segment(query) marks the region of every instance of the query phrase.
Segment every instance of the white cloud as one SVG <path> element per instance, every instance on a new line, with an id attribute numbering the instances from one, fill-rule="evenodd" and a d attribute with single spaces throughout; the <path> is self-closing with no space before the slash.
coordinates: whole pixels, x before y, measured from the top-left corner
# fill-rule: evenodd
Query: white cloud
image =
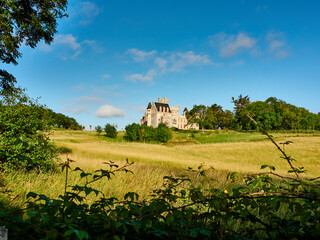
<path id="1" fill-rule="evenodd" d="M 86 1 L 87 2 L 81 2 L 79 8 L 78 13 L 81 17 L 80 21 L 78 22 L 82 25 L 87 25 L 91 23 L 95 17 L 101 13 L 101 9 L 98 8 L 94 3 Z"/>
<path id="2" fill-rule="evenodd" d="M 278 32 L 269 32 L 266 37 L 266 41 L 268 45 L 268 51 L 272 54 L 273 54 L 277 57 L 282 58 L 286 57 L 289 55 L 287 42 L 286 42 L 285 38 L 284 33 Z"/>
<path id="3" fill-rule="evenodd" d="M 134 61 L 139 62 L 143 62 L 150 59 L 156 55 L 157 53 L 157 51 L 153 50 L 148 52 L 134 48 L 127 50 L 126 54 L 132 57 Z"/>
<path id="4" fill-rule="evenodd" d="M 105 100 L 104 98 L 92 97 L 86 96 L 82 96 L 84 97 L 81 97 L 74 99 L 76 102 L 86 102 L 84 103 L 93 102 L 101 102 Z"/>
<path id="5" fill-rule="evenodd" d="M 85 40 L 80 43 L 81 45 L 82 46 L 87 45 L 88 47 L 94 51 L 99 53 L 103 52 L 103 49 L 100 47 L 98 45 L 95 40 Z"/>
<path id="6" fill-rule="evenodd" d="M 74 114 L 80 114 L 80 113 L 88 111 L 88 110 L 87 106 L 82 106 L 78 108 L 77 108 L 72 111 Z"/>
<path id="7" fill-rule="evenodd" d="M 77 106 L 73 104 L 71 105 L 69 105 L 62 108 L 61 110 L 67 112 L 74 114 L 79 114 L 85 112 L 88 114 L 90 113 L 90 110 L 88 106 L 87 105 L 83 106 Z"/>
<path id="8" fill-rule="evenodd" d="M 78 43 L 76 39 L 72 34 L 68 34 L 64 35 L 65 34 L 58 34 L 54 39 L 54 44 L 58 44 L 65 45 L 74 50 L 76 50 L 81 47 L 80 43 Z"/>
<path id="9" fill-rule="evenodd" d="M 101 75 L 103 76 L 101 77 L 106 79 L 111 77 L 111 75 L 109 74 L 108 74 Z"/>
<path id="10" fill-rule="evenodd" d="M 221 57 L 227 58 L 235 55 L 243 51 L 247 50 L 251 50 L 255 47 L 257 40 L 248 36 L 246 33 L 240 33 L 235 35 L 222 33 L 217 33 L 211 37 L 211 43 L 219 48 L 219 53 Z"/>
<path id="11" fill-rule="evenodd" d="M 208 56 L 206 55 L 198 55 L 193 53 L 195 52 L 191 51 L 187 51 L 189 52 L 182 53 L 178 53 L 172 54 L 170 58 L 172 62 L 172 66 L 171 66 L 170 70 L 174 72 L 175 71 L 180 71 L 184 69 L 185 67 L 190 66 L 196 66 L 212 64 L 212 63 Z"/>
<path id="12" fill-rule="evenodd" d="M 245 61 L 241 60 L 237 61 L 231 64 L 231 66 L 241 66 L 245 64 Z"/>
<path id="13" fill-rule="evenodd" d="M 61 109 L 63 111 L 69 112 L 75 114 L 85 113 L 90 114 L 92 109 L 95 104 L 103 102 L 105 103 L 107 99 L 94 96 L 93 97 L 89 96 L 81 96 L 81 97 L 69 99 L 64 99 L 63 102 L 69 104 Z"/>
<path id="14" fill-rule="evenodd" d="M 153 50 L 149 52 L 147 52 L 137 49 L 130 49 L 125 53 L 131 55 L 133 59 L 137 62 L 143 62 L 147 59 L 150 60 L 154 60 L 150 63 L 147 64 L 152 66 L 151 67 L 146 74 L 142 74 L 138 73 L 132 74 L 125 77 L 126 80 L 135 82 L 140 81 L 148 82 L 152 82 L 153 78 L 156 76 L 164 74 L 168 72 L 172 72 L 181 71 L 190 66 L 213 65 L 218 65 L 211 61 L 208 55 L 204 55 L 196 54 L 192 51 L 182 52 L 176 52 L 172 53 L 168 52 L 162 52 L 161 57 L 157 57 L 157 51 Z"/>
<path id="15" fill-rule="evenodd" d="M 120 109 L 118 109 L 110 105 L 103 105 L 95 112 L 95 116 L 101 118 L 118 117 L 124 117 L 126 115 L 124 111 Z"/>
<path id="16" fill-rule="evenodd" d="M 268 9 L 268 5 L 260 5 L 256 7 L 256 11 L 257 13 L 262 12 Z"/>
<path id="17" fill-rule="evenodd" d="M 157 68 L 161 70 L 160 71 L 161 73 L 165 73 L 167 68 L 167 65 L 168 61 L 166 59 L 158 57 L 158 58 L 155 59 L 154 62 L 155 63 Z"/>
<path id="18" fill-rule="evenodd" d="M 44 44 L 44 43 L 40 45 L 40 50 L 46 52 L 50 52 L 54 49 L 58 48 L 58 55 L 60 51 L 60 55 L 63 60 L 67 60 L 70 58 L 74 59 L 75 58 L 80 55 L 83 51 L 89 48 L 94 51 L 97 52 L 102 52 L 102 50 L 94 40 L 86 40 L 79 42 L 76 37 L 71 34 L 57 34 L 52 45 L 50 46 Z"/>
<path id="19" fill-rule="evenodd" d="M 154 69 L 150 69 L 145 75 L 139 74 L 132 74 L 126 77 L 126 80 L 134 82 L 140 81 L 147 82 L 152 82 L 154 75 L 155 77 L 157 73 Z"/>

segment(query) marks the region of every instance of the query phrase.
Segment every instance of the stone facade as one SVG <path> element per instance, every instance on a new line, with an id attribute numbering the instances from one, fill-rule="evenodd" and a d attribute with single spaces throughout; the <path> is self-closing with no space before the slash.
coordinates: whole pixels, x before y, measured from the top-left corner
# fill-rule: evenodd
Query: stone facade
<path id="1" fill-rule="evenodd" d="M 169 103 L 167 98 L 158 98 L 158 102 L 149 102 L 146 111 L 144 115 L 140 121 L 140 125 L 144 125 L 151 126 L 156 128 L 160 123 L 164 123 L 165 124 L 169 127 L 175 127 L 179 129 L 197 129 L 198 131 L 199 127 L 198 124 L 192 123 L 193 124 L 188 124 L 186 117 L 187 108 L 184 109 L 183 114 L 184 115 L 179 115 L 179 106 L 175 107 L 170 107 Z"/>

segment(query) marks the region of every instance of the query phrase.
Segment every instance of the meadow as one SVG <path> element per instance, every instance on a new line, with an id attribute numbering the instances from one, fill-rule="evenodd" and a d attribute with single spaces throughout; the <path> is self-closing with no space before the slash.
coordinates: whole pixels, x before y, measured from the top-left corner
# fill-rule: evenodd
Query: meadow
<path id="1" fill-rule="evenodd" d="M 60 154 L 60 162 L 64 162 L 68 158 L 73 159 L 72 168 L 79 167 L 88 172 L 107 167 L 104 163 L 110 160 L 120 165 L 124 164 L 127 159 L 134 164 L 128 168 L 135 174 L 120 172 L 110 181 L 105 180 L 97 182 L 94 186 L 99 189 L 107 196 L 122 198 L 124 194 L 130 191 L 137 192 L 141 198 L 146 198 L 152 193 L 152 189 L 160 188 L 164 177 L 170 175 L 177 176 L 183 174 L 195 179 L 194 184 L 199 184 L 203 186 L 210 185 L 221 187 L 225 184 L 227 173 L 237 171 L 242 175 L 261 172 L 260 165 L 267 164 L 275 166 L 277 173 L 286 174 L 289 167 L 285 160 L 280 158 L 280 153 L 276 148 L 264 135 L 254 132 L 250 133 L 216 130 L 218 131 L 201 131 L 193 132 L 173 131 L 173 139 L 166 144 L 125 142 L 123 138 L 124 132 L 119 132 L 117 139 L 110 139 L 103 136 L 98 136 L 94 131 L 53 131 L 50 136 L 51 142 L 59 148 L 70 149 L 70 153 Z M 44 194 L 53 198 L 63 193 L 65 181 L 65 173 L 58 171 L 45 174 L 32 172 L 23 174 L 19 173 L 11 173 L 5 176 L 6 186 L 11 191 L 11 197 L 3 200 L 14 206 L 21 206 L 25 200 L 26 194 L 31 191 Z M 286 152 L 295 159 L 294 166 L 303 166 L 307 171 L 306 176 L 311 177 L 320 176 L 319 160 L 320 156 L 320 136 L 319 132 L 307 133 L 272 133 L 273 137 L 278 144 L 291 140 L 293 144 L 285 145 Z M 195 168 L 202 164 L 206 168 L 212 167 L 209 177 L 216 180 L 197 178 L 195 174 L 187 171 L 188 167 Z M 71 172 L 69 178 L 69 185 L 73 185 L 82 181 L 79 176 L 79 172 Z"/>

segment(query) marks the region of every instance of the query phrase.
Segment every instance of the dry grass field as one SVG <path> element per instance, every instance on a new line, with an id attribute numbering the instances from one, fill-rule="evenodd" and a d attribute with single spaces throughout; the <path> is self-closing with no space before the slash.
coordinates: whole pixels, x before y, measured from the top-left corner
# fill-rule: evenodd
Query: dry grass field
<path id="1" fill-rule="evenodd" d="M 208 167 L 212 166 L 215 170 L 212 175 L 217 181 L 202 184 L 224 184 L 227 173 L 235 171 L 245 174 L 260 172 L 260 165 L 267 164 L 275 166 L 278 173 L 286 174 L 289 165 L 280 157 L 280 153 L 272 143 L 259 134 L 245 138 L 237 142 L 232 142 L 197 144 L 188 141 L 184 144 L 162 144 L 130 143 L 123 141 L 119 137 L 116 141 L 108 140 L 103 136 L 98 137 L 95 132 L 73 131 L 55 131 L 51 136 L 52 143 L 59 147 L 66 147 L 72 149 L 72 153 L 60 155 L 61 161 L 65 161 L 67 157 L 74 160 L 73 167 L 79 167 L 86 171 L 92 172 L 107 166 L 102 163 L 110 160 L 123 165 L 127 159 L 131 162 L 135 162 L 130 168 L 135 174 L 118 173 L 111 181 L 104 180 L 96 183 L 95 187 L 103 191 L 106 195 L 121 198 L 126 192 L 131 191 L 137 192 L 142 198 L 148 196 L 152 190 L 160 187 L 164 176 L 169 175 L 190 174 L 185 170 L 189 167 L 196 167 L 202 164 Z M 11 199 L 13 205 L 20 205 L 25 199 L 25 194 L 31 191 L 45 194 L 52 197 L 56 197 L 63 192 L 65 178 L 64 173 L 58 172 L 49 174 L 28 173 L 24 174 L 18 173 L 7 176 L 7 187 L 13 191 L 12 196 L 19 196 Z M 320 176 L 320 136 L 313 135 L 275 134 L 275 139 L 277 143 L 290 140 L 295 143 L 286 146 L 287 153 L 296 159 L 294 166 L 304 166 L 308 171 L 307 175 L 313 177 Z M 81 182 L 79 172 L 70 172 L 69 185 Z M 232 138 L 233 133 L 228 133 Z"/>

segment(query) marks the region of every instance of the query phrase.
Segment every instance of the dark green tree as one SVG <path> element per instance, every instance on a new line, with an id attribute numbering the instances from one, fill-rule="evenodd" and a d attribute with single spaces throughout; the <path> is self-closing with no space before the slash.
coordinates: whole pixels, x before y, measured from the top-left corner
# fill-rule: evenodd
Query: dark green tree
<path id="1" fill-rule="evenodd" d="M 142 139 L 143 141 L 148 142 L 155 141 L 156 139 L 156 129 L 151 126 L 147 126 L 143 125 L 141 127 L 141 131 Z"/>
<path id="2" fill-rule="evenodd" d="M 298 107 L 294 106 L 274 97 L 270 97 L 265 101 L 259 101 L 248 103 L 245 98 L 240 95 L 239 99 L 234 101 L 241 104 L 235 107 L 235 113 L 236 121 L 238 128 L 246 130 L 256 130 L 257 126 L 251 122 L 248 118 L 245 113 L 249 113 L 258 123 L 259 126 L 263 126 L 267 130 L 288 130 L 292 129 L 295 130 L 299 129 L 304 130 L 320 130 L 320 118 L 319 114 L 315 114 L 302 107 Z"/>
<path id="3" fill-rule="evenodd" d="M 141 133 L 141 129 L 139 124 L 134 123 L 130 125 L 127 125 L 125 128 L 126 132 L 124 138 L 125 139 L 128 141 L 141 141 L 142 138 Z"/>
<path id="4" fill-rule="evenodd" d="M 110 138 L 116 138 L 118 133 L 117 132 L 115 125 L 112 125 L 108 123 L 108 124 L 105 125 L 104 130 L 106 132 L 106 136 Z"/>
<path id="5" fill-rule="evenodd" d="M 239 99 L 234 99 L 236 98 L 232 97 L 232 102 L 236 103 L 235 104 L 234 110 L 235 114 L 235 122 L 234 124 L 236 129 L 238 130 L 247 129 L 248 120 L 244 112 L 245 107 L 250 103 L 250 99 L 247 94 L 244 98 L 241 93 L 238 98 Z M 250 126 L 250 123 L 249 124 Z"/>
<path id="6" fill-rule="evenodd" d="M 54 35 L 57 31 L 57 20 L 67 16 L 65 13 L 67 6 L 67 0 L 0 0 L 0 59 L 2 63 L 18 65 L 17 59 L 23 56 L 19 50 L 22 44 L 35 48 L 39 41 L 44 40 L 45 44 L 50 44 L 53 40 Z M 14 76 L 6 71 L 7 70 L 0 69 L 0 90 L 12 88 L 16 80 Z"/>
<path id="7" fill-rule="evenodd" d="M 56 157 L 56 149 L 50 144 L 49 139 L 46 133 L 47 127 L 46 123 L 42 119 L 42 115 L 45 108 L 41 106 L 35 101 L 28 97 L 21 88 L 16 88 L 12 91 L 3 91 L 3 92 L 0 98 L 0 169 L 5 170 L 14 170 L 19 169 L 30 170 L 34 169 L 39 170 L 48 170 L 54 168 L 54 160 Z"/>
<path id="8" fill-rule="evenodd" d="M 188 123 L 198 123 L 200 128 L 202 129 L 206 128 L 205 127 L 206 122 L 203 121 L 205 121 L 207 116 L 207 112 L 208 108 L 204 105 L 194 105 L 192 110 L 191 108 L 191 110 L 187 112 L 186 116 L 187 116 Z"/>
<path id="9" fill-rule="evenodd" d="M 169 141 L 172 137 L 172 135 L 171 130 L 165 125 L 167 124 L 161 123 L 160 123 L 157 128 L 156 131 L 156 140 L 159 142 L 165 143 Z"/>
<path id="10" fill-rule="evenodd" d="M 99 125 L 95 127 L 95 129 L 97 133 L 98 137 L 102 132 L 102 127 Z"/>

